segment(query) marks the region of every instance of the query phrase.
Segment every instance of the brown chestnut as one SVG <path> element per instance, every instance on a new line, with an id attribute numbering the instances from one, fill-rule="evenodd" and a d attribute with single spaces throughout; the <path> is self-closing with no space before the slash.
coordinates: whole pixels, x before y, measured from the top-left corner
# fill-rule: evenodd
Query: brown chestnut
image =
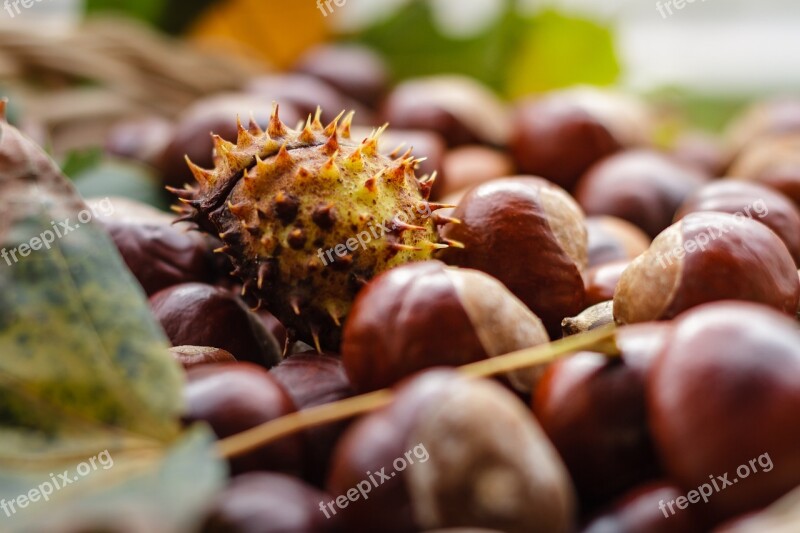
<path id="1" fill-rule="evenodd" d="M 514 174 L 514 163 L 506 153 L 489 147 L 477 145 L 466 145 L 451 150 L 446 154 L 442 162 L 443 173 L 446 177 L 438 194 L 445 196 L 463 189 L 467 189 L 493 179 Z"/>
<path id="2" fill-rule="evenodd" d="M 800 407 L 800 333 L 795 320 L 767 307 L 750 303 L 729 301 L 705 305 L 684 313 L 676 319 L 664 349 L 651 370 L 648 386 L 648 413 L 656 448 L 667 474 L 685 490 L 696 490 L 707 496 L 691 508 L 712 524 L 767 505 L 800 484 L 800 424 L 796 415 Z"/>
<path id="3" fill-rule="evenodd" d="M 749 147 L 752 143 L 761 141 L 770 137 L 793 133 L 800 133 L 800 100 L 793 98 L 780 97 L 754 103 L 733 120 L 727 129 L 726 136 L 729 147 L 734 154 L 738 154 Z"/>
<path id="4" fill-rule="evenodd" d="M 647 251 L 632 262 L 622 274 L 614 298 L 614 316 L 618 323 L 631 323 L 672 318 L 685 310 L 703 303 L 719 300 L 732 299 L 764 303 L 788 314 L 795 315 L 800 297 L 800 284 L 795 263 L 785 245 L 776 234 L 764 225 L 746 217 L 717 212 L 700 212 L 690 214 L 660 234 Z"/>
<path id="5" fill-rule="evenodd" d="M 209 364 L 222 363 L 232 363 L 237 361 L 232 354 L 224 350 L 212 347 L 196 346 L 176 346 L 170 348 L 170 352 L 177 361 L 187 370 L 192 367 Z"/>
<path id="6" fill-rule="evenodd" d="M 506 144 L 510 131 L 510 117 L 505 105 L 491 90 L 472 78 L 451 75 L 422 78 L 405 81 L 394 88 L 382 106 L 382 119 L 397 128 L 431 130 L 440 134 L 450 146 L 476 143 L 501 146 Z"/>
<path id="7" fill-rule="evenodd" d="M 214 259 L 208 239 L 198 233 L 185 231 L 162 223 L 135 223 L 106 220 L 102 223 L 111 237 L 129 269 L 142 286 L 147 295 L 152 295 L 165 288 L 182 283 L 195 282 L 213 282 L 215 276 Z"/>
<path id="8" fill-rule="evenodd" d="M 594 89 L 582 88 L 555 92 L 540 98 L 525 100 L 518 104 L 514 117 L 511 151 L 520 172 L 541 176 L 569 190 L 590 167 L 604 157 L 623 149 L 645 144 L 649 135 L 650 119 L 646 110 L 640 103 L 618 95 Z"/>
<path id="9" fill-rule="evenodd" d="M 585 278 L 586 296 L 586 305 L 592 306 L 613 299 L 615 291 L 623 272 L 627 269 L 631 261 L 625 260 L 609 262 L 589 269 L 586 274 Z"/>
<path id="10" fill-rule="evenodd" d="M 590 268 L 619 260 L 633 260 L 649 248 L 651 241 L 650 237 L 637 227 L 629 222 L 616 217 L 608 216 L 592 216 L 586 218 L 586 222 L 588 245 L 588 264 Z"/>
<path id="11" fill-rule="evenodd" d="M 233 354 L 237 360 L 252 362 L 268 368 L 280 362 L 282 351 L 275 338 L 265 328 L 258 318 L 236 296 L 221 288 L 199 283 L 184 283 L 163 290 L 150 297 L 150 307 L 155 317 L 161 324 L 167 336 L 174 346 L 186 345 L 209 346 L 226 350 Z"/>
<path id="12" fill-rule="evenodd" d="M 390 270 L 375 278 L 362 289 L 355 301 L 344 327 L 342 347 L 343 363 L 356 391 L 363 392 L 384 388 L 417 371 L 434 366 L 458 366 L 547 342 L 548 336 L 540 320 L 532 313 L 499 282 L 483 273 L 475 270 L 450 268 L 437 260 L 407 264 Z M 511 373 L 508 378 L 519 392 L 530 392 L 536 373 L 533 369 Z"/>
<path id="13" fill-rule="evenodd" d="M 295 405 L 282 385 L 264 368 L 248 363 L 228 363 L 196 366 L 187 371 L 187 382 L 184 391 L 186 405 L 185 422 L 206 421 L 219 438 L 225 438 L 296 411 Z M 232 472 L 236 474 L 254 470 L 268 470 L 297 474 L 302 472 L 305 453 L 303 435 L 291 435 L 230 460 Z"/>
<path id="14" fill-rule="evenodd" d="M 387 90 L 389 82 L 389 69 L 382 57 L 371 48 L 351 43 L 335 43 L 319 45 L 306 52 L 299 60 L 294 68 L 295 71 L 313 76 L 326 82 L 344 94 L 356 99 L 370 107 L 375 107 Z"/>
<path id="15" fill-rule="evenodd" d="M 680 488 L 668 482 L 663 481 L 650 483 L 636 488 L 622 498 L 609 509 L 592 520 L 580 533 L 699 533 L 703 531 L 691 510 L 681 510 L 672 505 L 673 513 L 666 506 L 681 497 L 685 497 Z"/>
<path id="16" fill-rule="evenodd" d="M 342 110 L 355 111 L 354 120 L 360 124 L 369 124 L 373 122 L 370 112 L 362 105 L 342 94 L 332 86 L 316 77 L 303 74 L 290 73 L 288 74 L 268 74 L 251 79 L 245 86 L 245 91 L 269 103 L 274 101 L 280 104 L 282 113 L 283 107 L 287 106 L 299 113 L 299 118 L 304 121 L 308 115 L 313 115 L 319 106 L 322 113 L 321 118 L 326 124 L 334 119 Z M 295 125 L 296 121 L 284 118 L 284 122 L 290 125 Z"/>
<path id="17" fill-rule="evenodd" d="M 358 421 L 344 436 L 337 447 L 327 489 L 336 500 L 331 503 L 351 531 L 412 531 L 455 527 L 496 529 L 507 533 L 564 532 L 571 530 L 573 519 L 573 490 L 563 465 L 536 421 L 513 394 L 493 381 L 468 379 L 448 370 L 431 370 L 410 379 L 400 388 L 389 406 Z"/>
<path id="18" fill-rule="evenodd" d="M 235 477 L 226 489 L 214 498 L 206 514 L 200 532 L 207 533 L 319 533 L 339 531 L 337 517 L 326 518 L 320 510 L 320 503 L 330 500 L 328 495 L 287 475 L 263 472 L 254 472 Z"/>
<path id="19" fill-rule="evenodd" d="M 148 116 L 143 118 L 131 119 L 115 124 L 108 133 L 105 145 L 106 152 L 112 155 L 126 159 L 137 161 L 152 166 L 157 166 L 159 159 L 174 135 L 174 125 L 166 119 L 158 116 Z"/>
<path id="20" fill-rule="evenodd" d="M 584 309 L 585 290 L 582 275 L 587 263 L 587 240 L 583 214 L 577 204 L 565 191 L 541 178 L 524 178 L 516 177 L 489 181 L 471 190 L 451 215 L 461 222 L 447 224 L 442 231 L 443 237 L 463 243 L 463 248 L 453 247 L 442 251 L 439 258 L 451 265 L 480 270 L 498 279 L 539 317 L 553 338 L 559 338 L 562 318 L 575 315 Z"/>
<path id="21" fill-rule="evenodd" d="M 670 152 L 671 156 L 681 163 L 694 167 L 704 172 L 711 177 L 719 177 L 723 175 L 730 164 L 730 156 L 720 140 L 708 134 L 697 132 L 689 132 L 678 137 Z"/>
<path id="22" fill-rule="evenodd" d="M 651 150 L 629 150 L 609 157 L 596 164 L 581 178 L 576 188 L 575 198 L 588 215 L 611 215 L 629 221 L 646 232 L 650 237 L 654 237 L 671 224 L 676 211 L 689 195 L 708 181 L 707 174 L 692 167 L 685 166 L 667 155 Z"/>
<path id="23" fill-rule="evenodd" d="M 763 223 L 775 232 L 784 242 L 798 266 L 800 266 L 800 210 L 794 203 L 781 193 L 762 185 L 736 180 L 724 179 L 709 183 L 691 195 L 683 204 L 676 215 L 675 220 L 679 220 L 689 213 L 701 211 L 717 211 L 732 214 L 741 213 Z"/>
<path id="24" fill-rule="evenodd" d="M 620 328 L 617 333 L 617 343 L 621 356 L 612 360 L 601 354 L 585 352 L 555 362 L 545 370 L 533 398 L 534 413 L 566 464 L 584 506 L 589 509 L 605 503 L 636 485 L 657 475 L 659 471 L 647 423 L 645 389 L 647 375 L 656 357 L 664 346 L 670 327 L 667 323 L 650 323 Z"/>
<path id="25" fill-rule="evenodd" d="M 199 100 L 183 112 L 177 121 L 174 135 L 164 151 L 158 163 L 163 183 L 169 186 L 180 188 L 185 184 L 192 184 L 196 182 L 185 159 L 187 155 L 195 164 L 203 168 L 213 168 L 213 141 L 210 133 L 214 133 L 231 142 L 236 142 L 238 133 L 236 120 L 237 114 L 243 123 L 247 124 L 252 113 L 258 124 L 263 128 L 269 121 L 272 110 L 272 100 L 248 94 L 232 93 L 212 96 Z M 305 116 L 290 105 L 281 102 L 280 113 L 283 120 L 292 125 Z"/>
<path id="26" fill-rule="evenodd" d="M 754 181 L 772 188 L 786 195 L 800 208 L 800 154 L 800 132 L 795 134 L 765 138 L 748 146 L 733 163 L 728 173 L 732 177 Z"/>
<path id="27" fill-rule="evenodd" d="M 340 358 L 331 354 L 318 354 L 314 352 L 292 354 L 271 370 L 272 375 L 281 383 L 289 394 L 298 410 L 304 409 L 348 398 L 355 395 Z M 309 480 L 315 484 L 322 484 L 327 474 L 333 449 L 340 436 L 349 425 L 348 420 L 338 423 L 319 426 L 310 429 L 305 432 L 307 438 L 309 455 L 306 473 Z"/>

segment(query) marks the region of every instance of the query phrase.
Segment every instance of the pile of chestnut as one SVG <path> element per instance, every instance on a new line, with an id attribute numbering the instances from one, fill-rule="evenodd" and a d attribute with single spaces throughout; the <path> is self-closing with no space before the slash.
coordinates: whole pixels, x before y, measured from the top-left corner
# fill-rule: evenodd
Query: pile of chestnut
<path id="1" fill-rule="evenodd" d="M 454 77 L 423 78 L 388 88 L 386 68 L 371 52 L 352 46 L 326 46 L 311 52 L 292 72 L 253 80 L 240 92 L 200 102 L 164 134 L 161 148 L 134 143 L 151 124 L 122 124 L 111 138 L 110 150 L 154 163 L 170 186 L 190 181 L 182 158 L 185 153 L 202 166 L 212 166 L 208 131 L 235 136 L 235 115 L 253 110 L 264 121 L 274 98 L 289 123 L 321 106 L 328 113 L 355 107 L 364 126 L 390 121 L 386 152 L 404 140 L 427 159 L 421 172 L 439 170 L 435 199 L 456 205 L 442 234 L 465 245 L 444 250 L 434 260 L 397 267 L 371 280 L 359 294 L 346 321 L 340 353 L 318 353 L 292 338 L 270 312 L 249 310 L 226 262 L 211 252 L 220 244 L 145 206 L 119 199 L 115 218 L 104 221 L 124 259 L 149 296 L 152 310 L 173 344 L 172 354 L 186 368 L 186 423 L 205 420 L 222 439 L 287 414 L 388 387 L 395 391 L 391 404 L 362 417 L 313 427 L 231 459 L 231 482 L 201 521 L 207 532 L 456 531 L 636 533 L 643 532 L 757 531 L 748 518 L 800 486 L 800 345 L 797 317 L 800 289 L 800 101 L 767 101 L 741 114 L 722 140 L 692 132 L 667 149 L 653 145 L 654 112 L 641 100 L 588 88 L 565 90 L 507 105 L 475 81 Z M 515 371 L 492 379 L 469 379 L 453 368 L 537 345 L 616 322 L 617 356 L 582 351 L 544 367 Z M 767 453 L 774 467 L 722 487 L 705 500 L 693 501 L 690 492 L 717 476 L 736 477 L 737 467 Z M 419 443 L 430 457 L 399 471 L 392 464 Z M 372 474 L 393 472 L 365 496 L 354 489 Z"/>

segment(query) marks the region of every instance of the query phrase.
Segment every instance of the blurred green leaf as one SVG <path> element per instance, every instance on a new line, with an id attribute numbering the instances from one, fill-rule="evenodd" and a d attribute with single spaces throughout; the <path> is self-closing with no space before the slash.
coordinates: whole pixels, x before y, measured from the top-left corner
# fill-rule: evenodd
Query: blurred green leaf
<path id="1" fill-rule="evenodd" d="M 133 1 L 127 0 L 87 0 L 86 5 L 87 13 L 92 13 L 102 11 L 113 11 L 150 22 L 155 24 L 159 22 L 168 0 L 137 0 Z"/>
<path id="2" fill-rule="evenodd" d="M 620 67 L 615 54 L 613 34 L 611 30 L 597 22 L 547 9 L 531 19 L 530 29 L 513 59 L 507 67 L 507 94 L 514 99 L 529 94 L 577 84 L 610 85 L 615 83 L 620 73 Z"/>
<path id="3" fill-rule="evenodd" d="M 509 58 L 513 56 L 527 24 L 513 9 L 513 2 L 507 1 L 506 9 L 494 23 L 477 35 L 466 38 L 453 38 L 443 34 L 437 26 L 430 5 L 423 1 L 416 1 L 402 8 L 390 18 L 364 31 L 358 39 L 380 51 L 387 59 L 396 78 L 400 79 L 446 73 L 456 73 L 468 75 L 482 81 L 496 90 L 503 91 Z"/>
<path id="4" fill-rule="evenodd" d="M 89 198 L 112 196 L 119 196 L 139 201 L 163 210 L 169 210 L 170 200 L 161 183 L 149 167 L 138 163 L 104 157 L 92 159 L 90 154 L 84 154 L 82 162 L 87 163 L 83 168 L 79 168 L 69 175 L 82 197 Z M 79 166 L 77 161 L 74 166 Z"/>
<path id="5" fill-rule="evenodd" d="M 615 82 L 620 71 L 614 48 L 613 31 L 598 22 L 549 10 L 525 17 L 517 11 L 514 1 L 508 0 L 501 15 L 483 31 L 466 38 L 456 38 L 445 35 L 438 27 L 428 1 L 418 0 L 403 7 L 391 17 L 364 31 L 357 39 L 375 48 L 386 57 L 397 79 L 445 73 L 457 73 L 474 77 L 503 94 L 512 97 L 584 83 L 606 85 Z"/>
<path id="6" fill-rule="evenodd" d="M 88 171 L 100 165 L 104 155 L 103 148 L 93 148 L 86 150 L 75 150 L 68 153 L 61 165 L 62 172 L 68 177 L 76 176 Z"/>
<path id="7" fill-rule="evenodd" d="M 117 495 L 113 503 L 131 510 L 156 504 L 164 517 L 179 513 L 180 501 L 204 498 L 216 487 L 225 467 L 211 452 L 212 437 L 207 433 L 191 440 L 192 459 L 166 460 L 176 442 L 183 438 L 181 430 L 183 371 L 170 355 L 165 335 L 152 316 L 144 293 L 124 264 L 109 236 L 93 218 L 113 213 L 113 204 L 107 201 L 88 207 L 49 157 L 39 147 L 6 122 L 0 122 L 0 286 L 0 498 L 13 499 L 34 488 L 32 481 L 45 482 L 51 472 L 65 472 L 106 450 L 118 462 L 110 476 L 98 474 L 81 484 L 81 490 L 66 490 L 57 497 L 67 499 L 64 516 L 81 517 L 79 510 Z M 1 531 L 24 527 L 4 509 L 0 524 Z M 158 482 L 179 492 L 153 500 Z M 23 520 L 53 516 L 57 506 L 45 512 L 18 514 Z M 148 479 L 135 490 L 117 489 L 117 485 L 134 486 L 142 476 Z M 52 528 L 24 526 L 27 531 L 48 531 Z M 191 471 L 192 485 L 182 482 Z"/>

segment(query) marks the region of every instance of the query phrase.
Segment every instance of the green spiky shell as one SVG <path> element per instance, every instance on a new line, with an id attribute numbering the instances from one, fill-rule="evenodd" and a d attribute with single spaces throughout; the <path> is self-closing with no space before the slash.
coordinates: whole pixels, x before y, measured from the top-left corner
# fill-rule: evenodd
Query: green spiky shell
<path id="1" fill-rule="evenodd" d="M 325 349 L 338 349 L 342 324 L 359 289 L 372 277 L 397 265 L 431 258 L 434 251 L 449 244 L 438 237 L 436 226 L 451 220 L 431 213 L 442 206 L 427 201 L 435 176 L 416 179 L 414 171 L 419 161 L 412 158 L 409 151 L 394 160 L 378 152 L 378 139 L 384 127 L 359 143 L 350 139 L 351 112 L 339 126 L 341 115 L 325 128 L 319 121 L 320 112 L 299 131 L 288 128 L 280 120 L 277 105 L 265 132 L 252 119 L 248 129 L 239 124 L 239 136 L 236 145 L 215 136 L 215 168 L 207 171 L 188 162 L 199 185 L 171 191 L 180 196 L 182 220 L 194 220 L 202 230 L 218 236 L 225 244 L 219 251 L 230 256 L 245 293 L 276 315 L 295 337 Z M 347 246 L 349 239 L 350 249 L 342 258 L 339 245 Z"/>

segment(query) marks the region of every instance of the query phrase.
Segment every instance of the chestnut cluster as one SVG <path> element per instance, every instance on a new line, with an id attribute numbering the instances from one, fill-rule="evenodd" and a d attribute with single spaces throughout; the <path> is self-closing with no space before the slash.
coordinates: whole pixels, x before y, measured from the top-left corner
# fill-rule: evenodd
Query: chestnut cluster
<path id="1" fill-rule="evenodd" d="M 342 108 L 357 109 L 353 138 L 366 138 L 377 123 L 392 122 L 380 151 L 395 158 L 411 146 L 428 160 L 416 162 L 421 173 L 440 173 L 430 193 L 441 208 L 434 215 L 444 246 L 429 260 L 398 265 L 363 283 L 343 324 L 342 343 L 322 354 L 299 342 L 268 312 L 241 295 L 240 283 L 213 251 L 221 244 L 143 209 L 105 224 L 173 346 L 171 354 L 186 371 L 184 423 L 205 422 L 222 439 L 290 414 L 386 388 L 393 392 L 387 405 L 361 417 L 309 427 L 231 458 L 232 480 L 204 517 L 203 531 L 411 531 L 436 530 L 633 532 L 705 531 L 766 507 L 800 484 L 800 428 L 793 407 L 800 407 L 800 335 L 796 318 L 800 303 L 800 102 L 761 103 L 739 118 L 723 139 L 689 131 L 666 150 L 652 142 L 653 113 L 642 101 L 594 89 L 565 90 L 507 105 L 477 82 L 453 76 L 409 80 L 390 89 L 387 67 L 374 53 L 354 45 L 327 45 L 311 51 L 289 72 L 252 79 L 241 92 L 207 99 L 186 111 L 174 127 L 152 122 L 135 125 L 156 130 L 163 146 L 136 145 L 121 127 L 114 150 L 156 164 L 166 185 L 181 185 L 194 179 L 182 161 L 185 154 L 202 167 L 212 167 L 215 155 L 207 131 L 236 141 L 236 113 L 265 123 L 272 99 L 280 102 L 283 119 L 291 125 L 321 105 L 325 120 Z M 612 324 L 616 323 L 616 355 L 583 351 L 548 365 L 500 374 L 490 380 L 466 378 L 453 369 Z M 692 491 L 725 473 L 742 478 L 700 503 L 690 502 Z M 742 476 L 738 468 L 766 455 L 775 467 Z"/>

